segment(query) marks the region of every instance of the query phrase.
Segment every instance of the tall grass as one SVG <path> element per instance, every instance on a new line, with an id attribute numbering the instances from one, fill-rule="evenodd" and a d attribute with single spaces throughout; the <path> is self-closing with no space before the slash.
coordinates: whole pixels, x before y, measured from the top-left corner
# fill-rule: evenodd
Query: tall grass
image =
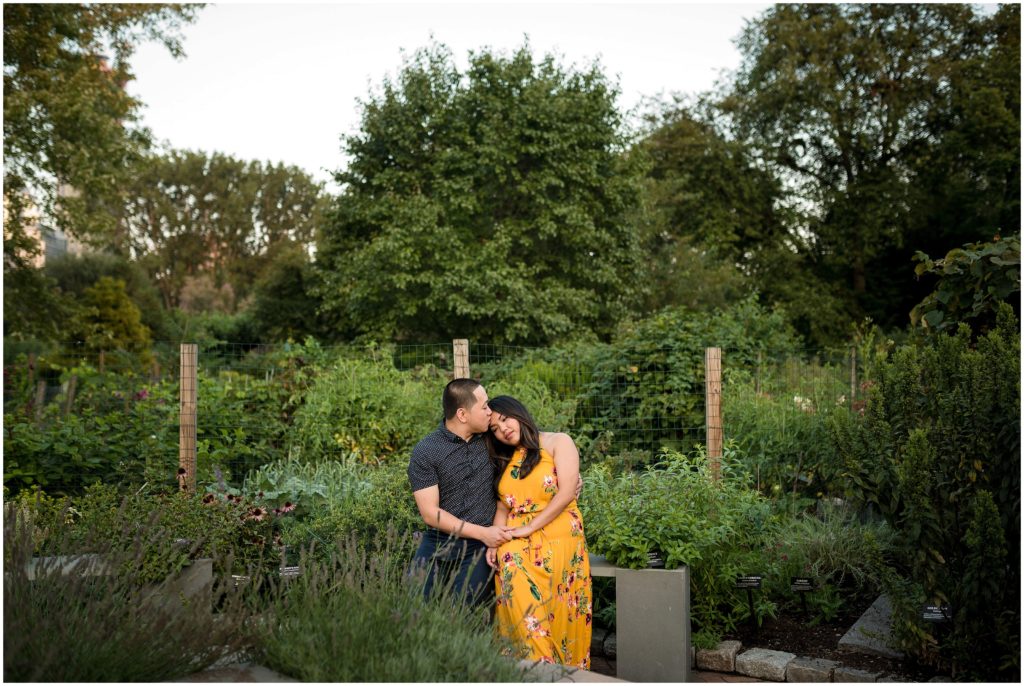
<path id="1" fill-rule="evenodd" d="M 369 554 L 353 536 L 339 544 L 328 562 L 311 555 L 304 555 L 302 577 L 273 585 L 260 631 L 258 660 L 269 668 L 302 681 L 328 682 L 371 681 L 396 682 L 516 682 L 529 678 L 514 661 L 500 655 L 501 647 L 490 626 L 490 608 L 471 608 L 460 603 L 448 587 L 437 598 L 425 599 L 422 592 L 423 575 L 409 573 L 404 564 L 395 564 L 393 558 L 407 559 L 412 537 L 389 531 L 383 544 Z"/>
<path id="2" fill-rule="evenodd" d="M 186 601 L 178 598 L 170 587 L 171 577 L 155 584 L 144 583 L 145 552 L 157 547 L 172 547 L 175 542 L 147 537 L 147 527 L 141 527 L 132 546 L 118 549 L 94 533 L 85 542 L 100 563 L 64 569 L 55 557 L 33 559 L 34 537 L 40 535 L 31 509 L 4 506 L 4 681 L 109 681 L 161 681 L 184 677 L 250 645 L 252 632 L 247 629 L 249 613 L 239 593 L 215 580 L 210 595 L 200 594 Z M 52 548 L 61 555 L 74 556 L 83 549 L 81 536 L 72 541 L 58 531 L 50 531 Z M 212 598 L 221 599 L 215 613 Z"/>

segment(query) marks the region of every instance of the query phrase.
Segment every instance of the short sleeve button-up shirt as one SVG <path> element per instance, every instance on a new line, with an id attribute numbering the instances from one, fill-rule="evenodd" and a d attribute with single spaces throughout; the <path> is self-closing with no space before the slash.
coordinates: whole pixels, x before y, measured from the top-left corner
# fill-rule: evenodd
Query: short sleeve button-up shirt
<path id="1" fill-rule="evenodd" d="M 439 489 L 439 507 L 460 519 L 482 526 L 492 526 L 496 508 L 496 497 L 494 491 L 494 468 L 490 460 L 483 435 L 475 434 L 467 441 L 448 430 L 442 422 L 439 428 L 424 438 L 414 447 L 407 471 L 409 480 L 413 491 L 437 485 Z"/>

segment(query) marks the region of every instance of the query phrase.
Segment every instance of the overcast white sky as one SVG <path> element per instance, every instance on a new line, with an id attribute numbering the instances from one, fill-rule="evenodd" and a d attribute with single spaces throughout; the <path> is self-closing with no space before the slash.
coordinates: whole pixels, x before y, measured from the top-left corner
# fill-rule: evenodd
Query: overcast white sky
<path id="1" fill-rule="evenodd" d="M 450 46 L 460 67 L 464 67 L 467 51 L 484 47 L 511 52 L 528 36 L 535 56 L 554 51 L 564 63 L 583 66 L 598 57 L 607 75 L 618 79 L 622 94 L 618 105 L 624 111 L 635 106 L 646 96 L 675 93 L 694 94 L 710 89 L 717 78 L 740 64 L 734 42 L 746 21 L 759 15 L 770 4 L 659 4 L 623 3 L 515 4 L 477 1 L 471 4 L 377 2 L 373 4 L 217 4 L 202 8 L 195 23 L 185 29 L 185 59 L 175 60 L 158 44 L 142 44 L 131 61 L 137 78 L 128 89 L 146 104 L 141 117 L 157 138 L 176 148 L 224 152 L 237 157 L 298 165 L 323 182 L 344 163 L 339 136 L 356 131 L 360 119 L 357 101 L 401 67 L 403 48 L 409 54 L 435 39 Z"/>

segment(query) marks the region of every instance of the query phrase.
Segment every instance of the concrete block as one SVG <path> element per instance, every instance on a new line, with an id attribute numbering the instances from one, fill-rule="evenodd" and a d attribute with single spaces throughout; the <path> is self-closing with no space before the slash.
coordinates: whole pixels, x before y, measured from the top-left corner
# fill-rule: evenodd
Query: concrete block
<path id="1" fill-rule="evenodd" d="M 786 682 L 832 682 L 833 671 L 840 664 L 829 660 L 801 657 L 797 657 L 787 666 L 786 677 Z"/>
<path id="2" fill-rule="evenodd" d="M 889 647 L 888 643 L 891 639 L 892 610 L 890 601 L 887 596 L 881 594 L 839 641 L 839 649 L 845 651 L 876 655 L 898 660 L 904 656 L 901 652 Z"/>
<path id="3" fill-rule="evenodd" d="M 617 659 L 617 637 L 616 633 L 609 633 L 603 643 L 603 653 L 606 658 Z"/>
<path id="4" fill-rule="evenodd" d="M 713 649 L 703 649 L 696 651 L 696 660 L 697 668 L 704 671 L 734 672 L 737 654 L 743 645 L 738 641 L 723 641 Z"/>
<path id="5" fill-rule="evenodd" d="M 840 666 L 836 668 L 833 674 L 833 681 L 847 683 L 871 683 L 876 682 L 878 678 L 878 674 L 869 672 L 863 670 Z"/>
<path id="6" fill-rule="evenodd" d="M 624 680 L 638 682 L 685 682 L 689 680 L 690 614 L 690 581 L 688 568 L 670 569 L 616 569 L 616 630 L 622 634 L 621 654 L 617 654 L 617 676 Z"/>
<path id="7" fill-rule="evenodd" d="M 737 654 L 735 671 L 743 675 L 765 680 L 782 682 L 786 680 L 786 673 L 788 665 L 796 658 L 795 654 L 781 651 L 777 651 L 758 648 L 754 648 L 743 653 Z"/>

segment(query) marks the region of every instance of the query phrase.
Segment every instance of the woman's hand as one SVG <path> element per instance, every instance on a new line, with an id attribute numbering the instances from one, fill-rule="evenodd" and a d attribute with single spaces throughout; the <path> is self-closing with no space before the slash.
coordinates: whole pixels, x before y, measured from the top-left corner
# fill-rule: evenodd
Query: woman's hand
<path id="1" fill-rule="evenodd" d="M 509 533 L 515 538 L 523 538 L 528 537 L 536 531 L 536 527 L 529 525 L 525 525 L 512 529 Z"/>
<path id="2" fill-rule="evenodd" d="M 497 548 L 489 547 L 486 550 L 485 558 L 487 563 L 492 569 L 496 570 L 498 569 L 497 562 Z"/>

